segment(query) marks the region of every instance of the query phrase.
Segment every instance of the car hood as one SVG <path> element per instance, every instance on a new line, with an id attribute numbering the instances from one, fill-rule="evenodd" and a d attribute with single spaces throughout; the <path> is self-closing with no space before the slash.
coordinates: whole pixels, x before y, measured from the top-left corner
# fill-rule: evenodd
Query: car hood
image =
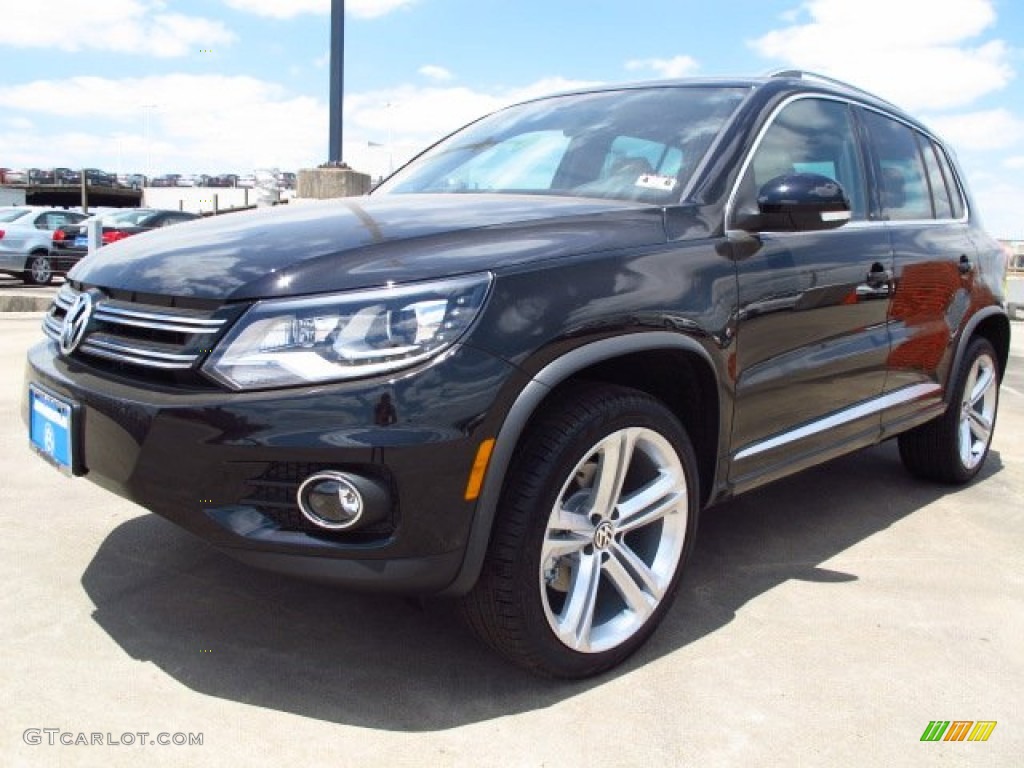
<path id="1" fill-rule="evenodd" d="M 385 195 L 305 203 L 224 215 L 147 232 L 101 248 L 78 264 L 69 277 L 85 284 L 138 293 L 229 300 L 265 298 L 362 288 L 503 267 L 531 260 L 557 258 L 585 252 L 643 246 L 665 241 L 662 209 L 648 204 L 562 197 L 467 194 L 458 195 Z"/>

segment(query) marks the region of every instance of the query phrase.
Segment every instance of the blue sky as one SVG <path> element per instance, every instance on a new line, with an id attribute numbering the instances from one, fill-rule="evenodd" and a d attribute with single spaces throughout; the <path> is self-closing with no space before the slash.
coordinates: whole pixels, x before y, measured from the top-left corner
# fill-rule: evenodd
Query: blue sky
<path id="1" fill-rule="evenodd" d="M 858 84 L 911 110 L 955 146 L 989 230 L 997 236 L 1024 238 L 1024 84 L 1018 76 L 1024 64 L 1024 4 L 1016 0 L 673 0 L 545 0 L 347 0 L 345 160 L 376 176 L 464 122 L 510 102 L 584 83 L 611 83 L 671 76 L 757 74 L 785 66 L 812 69 Z M 257 167 L 305 168 L 327 159 L 329 0 L 36 0 L 4 8 L 0 54 L 0 167 L 88 166 L 123 172 L 246 173 Z"/>

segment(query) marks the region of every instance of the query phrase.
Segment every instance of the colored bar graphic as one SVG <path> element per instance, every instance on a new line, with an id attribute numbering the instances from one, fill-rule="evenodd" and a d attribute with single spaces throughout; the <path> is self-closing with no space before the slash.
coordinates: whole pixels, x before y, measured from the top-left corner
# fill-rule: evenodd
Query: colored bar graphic
<path id="1" fill-rule="evenodd" d="M 943 735 L 950 724 L 950 721 L 930 721 L 919 741 L 940 741 Z"/>
<path id="2" fill-rule="evenodd" d="M 954 721 L 944 737 L 943 741 L 964 741 L 974 723 L 973 721 Z"/>
<path id="3" fill-rule="evenodd" d="M 997 721 L 952 721 L 930 721 L 919 741 L 938 742 L 936 741 L 987 741 L 997 725 Z"/>
<path id="4" fill-rule="evenodd" d="M 968 741 L 987 741 L 992 732 L 997 724 L 997 721 L 978 721 L 968 737 Z"/>

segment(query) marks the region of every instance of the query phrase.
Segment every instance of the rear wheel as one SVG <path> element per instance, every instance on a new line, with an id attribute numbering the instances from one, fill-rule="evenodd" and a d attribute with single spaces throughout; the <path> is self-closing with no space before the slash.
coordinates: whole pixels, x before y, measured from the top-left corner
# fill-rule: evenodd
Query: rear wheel
<path id="1" fill-rule="evenodd" d="M 48 254 L 42 252 L 38 252 L 30 255 L 26 270 L 23 275 L 24 282 L 33 285 L 47 285 L 53 280 L 53 271 L 51 262 Z"/>
<path id="2" fill-rule="evenodd" d="M 670 410 L 646 394 L 618 387 L 588 386 L 576 388 L 556 400 L 530 429 L 507 478 L 485 566 L 479 582 L 463 601 L 463 612 L 474 631 L 492 647 L 519 665 L 556 677 L 579 678 L 597 674 L 621 662 L 648 638 L 669 608 L 696 533 L 698 494 L 695 452 L 684 430 Z"/>
<path id="3" fill-rule="evenodd" d="M 971 480 L 980 470 L 988 454 L 997 415 L 999 374 L 996 352 L 988 340 L 980 337 L 971 341 L 960 367 L 954 377 L 950 405 L 944 415 L 899 436 L 900 454 L 905 466 L 914 474 L 926 479 L 960 485 Z"/>

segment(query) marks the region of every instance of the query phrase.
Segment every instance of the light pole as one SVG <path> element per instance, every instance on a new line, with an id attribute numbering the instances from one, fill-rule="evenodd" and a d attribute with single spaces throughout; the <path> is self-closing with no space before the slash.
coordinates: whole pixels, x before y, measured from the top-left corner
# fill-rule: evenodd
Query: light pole
<path id="1" fill-rule="evenodd" d="M 330 165 L 339 165 L 342 160 L 342 129 L 344 86 L 344 0 L 332 0 L 331 23 L 330 88 L 329 123 L 329 141 L 328 160 Z"/>

